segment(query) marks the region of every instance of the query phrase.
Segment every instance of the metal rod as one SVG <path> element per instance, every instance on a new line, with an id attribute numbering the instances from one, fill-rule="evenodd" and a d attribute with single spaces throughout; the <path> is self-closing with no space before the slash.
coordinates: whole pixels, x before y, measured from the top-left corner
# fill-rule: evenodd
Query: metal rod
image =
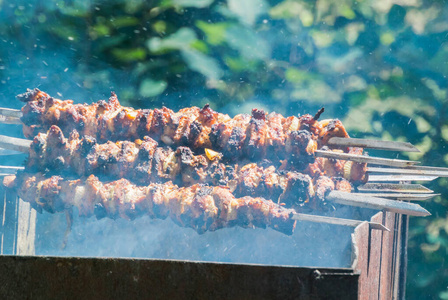
<path id="1" fill-rule="evenodd" d="M 20 120 L 20 119 L 12 117 L 0 115 L 0 123 L 5 124 L 9 124 L 18 125 L 23 123 Z"/>
<path id="2" fill-rule="evenodd" d="M 389 198 L 398 200 L 409 201 L 424 201 L 440 195 L 441 194 L 415 194 L 395 193 L 351 193 L 352 195 L 356 195 L 360 197 L 369 196 L 374 197 L 385 198 Z"/>
<path id="3" fill-rule="evenodd" d="M 4 174 L 13 175 L 11 174 L 16 174 L 18 170 L 23 170 L 24 168 L 25 167 L 13 166 L 0 166 L 0 173 Z"/>
<path id="4" fill-rule="evenodd" d="M 423 166 L 413 166 L 415 167 L 401 168 L 390 168 L 372 167 L 368 167 L 367 172 L 369 173 L 390 174 L 413 175 L 423 175 L 443 177 L 448 177 L 448 168 L 427 167 Z"/>
<path id="5" fill-rule="evenodd" d="M 376 229 L 384 231 L 390 231 L 389 229 L 380 223 L 363 221 L 360 220 L 346 219 L 330 217 L 325 216 L 311 215 L 299 213 L 295 213 L 291 218 L 300 221 L 305 221 L 312 222 L 329 224 L 345 226 L 356 227 L 365 222 L 369 224 L 372 229 Z"/>
<path id="6" fill-rule="evenodd" d="M 347 138 L 333 137 L 328 140 L 328 146 L 337 146 L 356 147 L 376 149 L 383 150 L 393 151 L 416 152 L 420 152 L 415 146 L 410 143 L 406 142 L 386 141 L 365 139 L 353 138 Z"/>
<path id="7" fill-rule="evenodd" d="M 327 199 L 334 202 L 339 204 L 348 205 L 372 209 L 391 211 L 392 212 L 414 216 L 427 216 L 431 215 L 428 211 L 417 204 L 406 202 L 398 201 L 375 197 L 367 196 L 360 197 L 352 194 L 338 191 L 331 191 L 327 197 Z"/>
<path id="8" fill-rule="evenodd" d="M 0 147 L 0 156 L 9 155 L 15 155 L 22 154 L 24 153 L 12 150 L 2 149 Z"/>
<path id="9" fill-rule="evenodd" d="M 26 153 L 28 152 L 32 141 L 24 139 L 15 138 L 7 136 L 0 135 L 0 148 L 3 148 L 9 150 L 17 151 L 21 152 Z"/>
<path id="10" fill-rule="evenodd" d="M 377 165 L 383 165 L 395 167 L 405 167 L 412 166 L 420 162 L 414 161 L 394 159 L 389 159 L 376 157 L 372 157 L 361 155 L 357 155 L 330 151 L 316 150 L 315 153 L 316 156 L 330 158 L 334 159 L 347 160 L 356 162 L 361 163 L 367 163 Z"/>
<path id="11" fill-rule="evenodd" d="M 417 175 L 369 175 L 368 177 L 368 181 L 371 182 L 392 182 L 411 181 L 430 181 L 434 180 L 438 178 L 438 176 Z"/>
<path id="12" fill-rule="evenodd" d="M 7 117 L 10 117 L 18 119 L 22 117 L 22 111 L 17 109 L 4 108 L 0 107 L 0 115 Z"/>
<path id="13" fill-rule="evenodd" d="M 418 194 L 425 193 L 423 194 L 433 193 L 433 191 L 419 184 L 403 184 L 383 183 L 367 183 L 357 187 L 357 190 L 361 192 L 386 192 L 409 193 L 420 193 Z"/>

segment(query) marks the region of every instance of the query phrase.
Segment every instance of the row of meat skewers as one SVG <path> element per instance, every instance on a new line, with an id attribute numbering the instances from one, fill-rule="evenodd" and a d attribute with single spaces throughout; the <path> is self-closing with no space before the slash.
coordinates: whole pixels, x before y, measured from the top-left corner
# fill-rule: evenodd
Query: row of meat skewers
<path id="1" fill-rule="evenodd" d="M 266 114 L 260 110 L 253 110 L 252 116 L 243 114 L 233 118 L 213 111 L 208 105 L 201 109 L 194 107 L 184 109 L 176 113 L 166 108 L 151 110 L 134 110 L 120 105 L 114 93 L 108 102 L 100 101 L 91 105 L 81 105 L 55 99 L 36 89 L 17 97 L 26 103 L 21 112 L 6 109 L 0 110 L 8 121 L 21 119 L 25 136 L 34 140 L 30 141 L 0 137 L 0 147 L 30 153 L 24 171 L 3 181 L 6 186 L 16 190 L 21 198 L 29 202 L 36 208 L 54 212 L 76 207 L 82 216 L 133 218 L 143 214 L 158 218 L 169 217 L 182 226 L 190 227 L 200 232 L 236 225 L 247 227 L 270 227 L 288 234 L 292 233 L 296 219 L 320 220 L 318 216 L 310 217 L 296 213 L 301 210 L 324 210 L 330 200 L 337 203 L 394 211 L 416 215 L 430 214 L 418 205 L 350 193 L 359 185 L 359 191 L 369 189 L 368 177 L 369 163 L 400 167 L 397 172 L 404 170 L 411 171 L 411 175 L 427 171 L 412 166 L 416 162 L 375 158 L 362 155 L 362 148 L 353 146 L 372 146 L 372 141 L 350 139 L 341 122 L 337 120 L 318 120 L 323 109 L 314 116 L 308 115 L 286 118 L 276 113 Z M 376 149 L 415 151 L 410 144 L 375 141 Z M 388 198 L 417 199 L 417 195 L 401 190 L 401 196 L 387 192 Z M 413 186 L 427 197 L 430 190 Z M 445 170 L 431 170 L 443 175 Z"/>

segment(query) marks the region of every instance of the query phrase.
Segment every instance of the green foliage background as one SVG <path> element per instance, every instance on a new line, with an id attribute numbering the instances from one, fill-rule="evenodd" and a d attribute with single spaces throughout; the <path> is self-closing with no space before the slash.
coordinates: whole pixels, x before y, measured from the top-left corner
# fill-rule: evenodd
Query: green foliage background
<path id="1" fill-rule="evenodd" d="M 3 106 L 21 107 L 12 97 L 30 87 L 36 87 L 63 98 L 74 98 L 80 102 L 90 102 L 105 97 L 114 89 L 125 104 L 140 107 L 155 107 L 166 105 L 173 109 L 186 106 L 210 103 L 214 109 L 233 114 L 248 110 L 254 106 L 277 111 L 285 115 L 313 112 L 325 105 L 325 117 L 339 117 L 353 136 L 409 141 L 421 149 L 423 153 L 408 155 L 412 159 L 418 159 L 425 165 L 444 166 L 448 164 L 447 144 L 448 136 L 447 84 L 448 66 L 448 7 L 445 1 L 411 0 L 320 0 L 316 1 L 294 0 L 275 1 L 261 0 L 175 0 L 5 1 L 0 0 L 0 94 Z M 430 188 L 443 195 L 423 204 L 433 215 L 427 218 L 411 218 L 407 299 L 448 299 L 448 217 L 446 211 L 448 204 L 448 181 L 443 178 L 431 184 Z"/>

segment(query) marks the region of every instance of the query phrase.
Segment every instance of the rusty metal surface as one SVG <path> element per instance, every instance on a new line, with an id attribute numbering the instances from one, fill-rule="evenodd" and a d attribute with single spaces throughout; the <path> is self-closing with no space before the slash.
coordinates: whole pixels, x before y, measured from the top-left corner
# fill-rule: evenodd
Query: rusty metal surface
<path id="1" fill-rule="evenodd" d="M 363 299 L 361 297 L 369 294 L 368 276 L 366 275 L 368 271 L 369 247 L 369 242 L 370 232 L 369 227 L 367 223 L 363 223 L 355 229 L 354 236 L 354 246 L 356 249 L 356 253 L 357 255 L 355 264 L 353 267 L 356 272 L 360 274 L 359 285 L 359 299 Z"/>
<path id="2" fill-rule="evenodd" d="M 393 299 L 404 299 L 405 288 L 404 284 L 406 275 L 405 270 L 406 268 L 403 255 L 406 245 L 402 243 L 407 239 L 403 236 L 402 219 L 404 216 L 390 212 L 380 212 L 370 219 L 374 222 L 380 222 L 384 225 L 392 229 L 390 232 L 368 230 L 367 222 L 356 228 L 354 238 L 358 253 L 358 259 L 354 268 L 360 274 L 358 299 L 386 300 Z"/>
<path id="3" fill-rule="evenodd" d="M 380 272 L 380 294 L 383 296 L 382 299 L 391 299 L 393 294 L 393 287 L 392 283 L 393 275 L 393 254 L 394 236 L 395 230 L 391 234 L 383 235 L 382 239 L 382 243 L 381 256 L 382 262 Z M 383 223 L 392 228 L 394 228 L 395 219 L 396 215 L 389 212 L 383 213 Z"/>
<path id="4" fill-rule="evenodd" d="M 349 269 L 322 269 L 289 267 L 227 264 L 158 260 L 79 258 L 6 256 L 0 256 L 0 299 L 30 298 L 35 299 L 306 299 L 357 299 L 358 276 Z"/>

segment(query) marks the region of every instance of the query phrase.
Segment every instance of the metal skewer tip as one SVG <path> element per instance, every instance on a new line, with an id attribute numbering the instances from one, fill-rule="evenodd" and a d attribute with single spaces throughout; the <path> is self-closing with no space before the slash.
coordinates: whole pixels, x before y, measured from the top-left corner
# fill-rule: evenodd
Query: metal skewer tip
<path id="1" fill-rule="evenodd" d="M 410 143 L 406 142 L 386 141 L 365 139 L 353 138 L 347 138 L 333 137 L 328 140 L 328 145 L 331 146 L 359 147 L 364 148 L 393 151 L 414 152 L 420 152 L 415 146 Z"/>
<path id="2" fill-rule="evenodd" d="M 360 197 L 352 194 L 338 191 L 331 191 L 327 197 L 327 199 L 334 202 L 339 204 L 348 205 L 372 209 L 391 211 L 392 212 L 414 216 L 427 216 L 432 215 L 425 209 L 417 204 L 375 197 L 367 196 Z"/>
<path id="3" fill-rule="evenodd" d="M 311 215 L 299 213 L 295 213 L 291 218 L 300 221 L 305 221 L 319 223 L 338 225 L 345 226 L 356 227 L 363 223 L 368 221 L 357 220 L 329 217 L 325 216 Z M 374 229 L 385 231 L 391 231 L 386 227 L 380 223 L 372 222 L 368 222 L 369 226 Z"/>

